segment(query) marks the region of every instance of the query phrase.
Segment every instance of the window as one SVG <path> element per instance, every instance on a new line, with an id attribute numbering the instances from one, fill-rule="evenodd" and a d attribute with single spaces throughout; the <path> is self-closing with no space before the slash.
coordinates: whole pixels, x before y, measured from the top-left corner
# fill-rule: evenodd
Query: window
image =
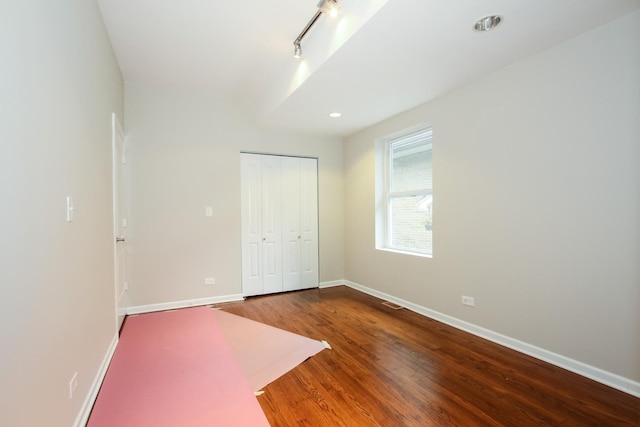
<path id="1" fill-rule="evenodd" d="M 423 255 L 432 255 L 432 207 L 433 203 L 432 182 L 432 128 L 421 128 L 379 141 L 377 168 L 377 191 L 378 201 L 376 215 L 376 241 L 378 249 L 387 249 Z"/>

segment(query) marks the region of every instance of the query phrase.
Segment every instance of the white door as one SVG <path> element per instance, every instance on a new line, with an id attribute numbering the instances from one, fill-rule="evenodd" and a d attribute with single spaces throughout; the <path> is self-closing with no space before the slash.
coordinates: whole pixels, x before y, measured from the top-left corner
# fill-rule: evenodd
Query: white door
<path id="1" fill-rule="evenodd" d="M 241 158 L 241 168 L 242 244 L 242 284 L 244 296 L 263 294 L 262 267 L 262 192 L 261 185 L 262 178 L 261 155 L 243 154 Z"/>
<path id="2" fill-rule="evenodd" d="M 112 112 L 112 155 L 113 177 L 113 198 L 114 232 L 115 236 L 114 241 L 114 263 L 116 314 L 116 329 L 119 330 L 124 320 L 126 312 L 126 307 L 124 303 L 124 298 L 126 290 L 125 281 L 125 248 L 124 229 L 126 225 L 126 210 L 124 186 L 124 169 L 125 165 L 124 148 L 124 133 L 118 121 L 116 114 Z"/>
<path id="3" fill-rule="evenodd" d="M 301 247 L 300 196 L 300 158 L 283 157 L 282 162 L 282 166 L 283 198 L 282 203 L 283 207 L 282 214 L 283 242 L 283 290 L 288 291 L 300 289 L 301 273 L 301 259 L 300 255 Z"/>
<path id="4" fill-rule="evenodd" d="M 263 258 L 262 262 L 263 268 L 263 293 L 273 293 L 282 291 L 282 231 L 281 216 L 282 208 L 281 204 L 282 196 L 281 157 L 277 156 L 262 156 L 262 248 Z"/>
<path id="5" fill-rule="evenodd" d="M 300 158 L 300 209 L 301 247 L 300 254 L 301 258 L 300 265 L 301 272 L 300 285 L 300 290 L 319 286 L 319 267 L 318 262 L 319 258 L 318 227 L 318 194 L 317 171 L 317 159 Z"/>
<path id="6" fill-rule="evenodd" d="M 317 175 L 317 160 L 268 155 L 248 154 L 242 153 L 241 159 L 242 284 L 244 297 L 314 287 L 318 286 Z"/>
<path id="7" fill-rule="evenodd" d="M 281 259 L 282 255 L 281 202 L 282 195 L 280 169 L 280 158 L 276 156 L 267 156 L 242 153 L 241 158 L 241 210 L 242 232 L 242 284 L 244 296 L 258 295 L 282 291 L 282 268 Z"/>

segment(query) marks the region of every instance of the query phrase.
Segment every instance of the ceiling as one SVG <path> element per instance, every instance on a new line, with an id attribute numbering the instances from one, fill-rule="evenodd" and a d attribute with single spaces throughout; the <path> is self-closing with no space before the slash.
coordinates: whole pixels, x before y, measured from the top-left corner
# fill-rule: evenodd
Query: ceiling
<path id="1" fill-rule="evenodd" d="M 211 0 L 98 0 L 124 79 L 130 82 L 164 86 L 204 93 L 240 108 L 262 125 L 295 131 L 344 136 L 423 103 L 492 71 L 520 60 L 639 8 L 640 0 L 341 0 L 341 13 L 337 18 L 322 15 L 302 41 L 303 58 L 293 58 L 293 42 L 317 10 L 317 0 L 251 0 L 233 1 Z M 499 14 L 505 20 L 492 32 L 478 33 L 472 30 L 475 20 L 490 14 Z M 335 119 L 327 117 L 333 111 L 342 112 L 342 117 Z"/>

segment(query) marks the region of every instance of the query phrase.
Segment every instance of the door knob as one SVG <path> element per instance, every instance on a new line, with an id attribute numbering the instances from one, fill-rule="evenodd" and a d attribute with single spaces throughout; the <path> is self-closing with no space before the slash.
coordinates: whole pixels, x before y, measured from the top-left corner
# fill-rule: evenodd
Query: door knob
<path id="1" fill-rule="evenodd" d="M 123 237 L 116 237 L 116 241 L 117 243 L 121 242 L 125 242 L 125 238 Z"/>

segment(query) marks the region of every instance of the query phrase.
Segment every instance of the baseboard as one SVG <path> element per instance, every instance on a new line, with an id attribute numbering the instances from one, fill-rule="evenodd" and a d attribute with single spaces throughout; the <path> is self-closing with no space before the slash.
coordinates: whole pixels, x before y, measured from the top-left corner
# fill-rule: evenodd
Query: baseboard
<path id="1" fill-rule="evenodd" d="M 226 302 L 239 301 L 244 299 L 241 294 L 228 295 L 188 300 L 177 301 L 128 307 L 126 311 L 127 315 L 139 314 L 158 311 L 183 308 L 197 306 L 207 305 Z"/>
<path id="2" fill-rule="evenodd" d="M 332 287 L 345 285 L 345 281 L 343 280 L 335 280 L 337 281 L 333 281 L 323 282 L 319 283 L 319 288 L 327 288 Z"/>
<path id="3" fill-rule="evenodd" d="M 478 326 L 393 296 L 344 279 L 344 281 L 330 282 L 332 287 L 342 284 L 378 298 L 389 301 L 402 306 L 410 310 L 448 325 L 480 337 L 520 352 L 575 373 L 611 387 L 640 398 L 640 382 L 635 381 L 584 363 L 524 342 Z"/>
<path id="4" fill-rule="evenodd" d="M 74 423 L 74 427 L 84 427 L 87 423 L 92 409 L 99 392 L 100 388 L 105 377 L 112 358 L 116 349 L 118 341 L 118 334 L 116 333 L 113 338 L 100 366 L 99 370 L 83 403 L 81 410 Z"/>

